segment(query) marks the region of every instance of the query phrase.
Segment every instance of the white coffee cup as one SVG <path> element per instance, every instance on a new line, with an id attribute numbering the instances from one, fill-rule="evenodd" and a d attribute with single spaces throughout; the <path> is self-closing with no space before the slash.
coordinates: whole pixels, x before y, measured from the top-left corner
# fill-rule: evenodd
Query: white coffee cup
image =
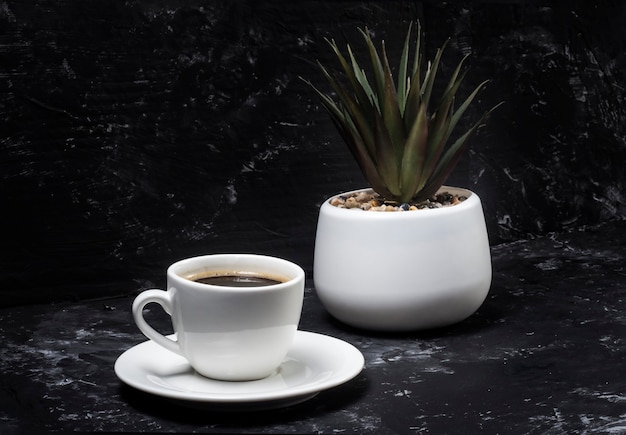
<path id="1" fill-rule="evenodd" d="M 194 369 L 201 375 L 218 380 L 243 381 L 259 379 L 269 376 L 280 366 L 292 343 L 299 323 L 303 302 L 305 273 L 299 266 L 286 260 L 268 256 L 249 254 L 216 254 L 185 259 L 170 266 L 167 271 L 167 291 L 154 289 L 141 292 L 134 301 L 132 311 L 135 322 L 144 335 L 165 348 L 186 358 Z M 272 285 L 241 287 L 209 284 L 193 281 L 199 277 L 233 275 L 256 275 L 281 281 Z M 143 309 L 148 303 L 159 303 L 171 317 L 176 340 L 164 336 L 149 325 L 144 318 Z"/>

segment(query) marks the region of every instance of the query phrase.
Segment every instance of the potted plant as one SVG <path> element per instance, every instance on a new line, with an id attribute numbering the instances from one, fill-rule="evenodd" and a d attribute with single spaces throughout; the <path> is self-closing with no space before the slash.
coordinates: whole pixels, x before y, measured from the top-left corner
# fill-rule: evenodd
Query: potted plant
<path id="1" fill-rule="evenodd" d="M 459 121 L 486 82 L 481 83 L 457 107 L 454 100 L 466 73 L 463 69 L 464 58 L 458 64 L 436 104 L 432 105 L 434 85 L 445 43 L 424 71 L 422 67 L 421 32 L 418 24 L 415 48 L 411 49 L 412 23 L 405 39 L 395 83 L 383 43 L 378 51 L 367 30 L 358 29 L 365 42 L 371 65 L 369 73 L 361 68 L 350 45 L 345 56 L 333 40 L 327 40 L 339 63 L 339 74 L 333 74 L 318 62 L 335 95 L 324 93 L 308 81 L 317 94 L 371 187 L 337 195 L 325 201 L 320 208 L 314 254 L 314 283 L 318 297 L 332 316 L 352 326 L 374 330 L 401 331 L 440 327 L 461 321 L 475 312 L 486 298 L 491 282 L 491 259 L 483 211 L 478 195 L 470 190 L 442 185 L 458 161 L 470 138 L 485 122 L 494 107 L 454 141 L 448 141 Z"/>

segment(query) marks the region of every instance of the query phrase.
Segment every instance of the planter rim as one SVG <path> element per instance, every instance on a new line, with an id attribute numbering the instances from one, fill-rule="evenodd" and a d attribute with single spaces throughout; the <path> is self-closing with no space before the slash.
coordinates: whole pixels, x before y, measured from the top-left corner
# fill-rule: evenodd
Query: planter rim
<path id="1" fill-rule="evenodd" d="M 441 187 L 438 191 L 446 191 L 467 196 L 467 199 L 458 204 L 439 208 L 408 211 L 395 211 L 391 212 L 379 211 L 369 211 L 341 208 L 331 205 L 329 201 L 338 196 L 350 194 L 363 191 L 374 190 L 370 187 L 352 190 L 338 193 L 324 200 L 320 208 L 320 212 L 331 214 L 337 217 L 354 219 L 371 220 L 393 219 L 397 220 L 402 219 L 431 219 L 461 212 L 466 209 L 480 204 L 480 200 L 477 194 L 468 189 L 464 188 L 446 185 Z"/>

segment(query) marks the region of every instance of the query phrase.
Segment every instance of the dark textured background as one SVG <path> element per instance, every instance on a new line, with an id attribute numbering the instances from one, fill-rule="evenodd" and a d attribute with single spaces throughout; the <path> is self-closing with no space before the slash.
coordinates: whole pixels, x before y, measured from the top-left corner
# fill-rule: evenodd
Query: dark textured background
<path id="1" fill-rule="evenodd" d="M 482 197 L 492 245 L 626 218 L 626 158 L 624 96 L 626 10 L 621 1 L 536 2 L 532 1 L 401 2 L 307 1 L 67 1 L 24 0 L 0 2 L 0 184 L 2 243 L 0 290 L 3 305 L 126 294 L 163 284 L 165 266 L 180 258 L 203 253 L 245 251 L 284 256 L 301 264 L 310 274 L 318 206 L 325 198 L 340 191 L 364 186 L 364 180 L 312 92 L 297 77 L 302 75 L 322 84 L 313 61 L 331 62 L 323 37 L 356 39 L 355 25 L 370 27 L 378 40 L 385 39 L 392 58 L 397 58 L 409 20 L 423 21 L 428 58 L 450 36 L 443 75 L 466 53 L 471 53 L 467 90 L 489 76 L 493 80 L 469 114 L 470 121 L 501 100 L 506 102 L 474 141 L 448 183 L 471 188 Z"/>

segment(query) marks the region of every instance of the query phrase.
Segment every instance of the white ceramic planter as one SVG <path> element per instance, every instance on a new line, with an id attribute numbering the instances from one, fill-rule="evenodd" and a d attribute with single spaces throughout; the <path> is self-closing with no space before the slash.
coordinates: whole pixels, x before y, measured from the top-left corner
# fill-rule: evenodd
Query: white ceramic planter
<path id="1" fill-rule="evenodd" d="M 314 256 L 314 284 L 318 296 L 329 313 L 342 322 L 360 328 L 383 331 L 406 331 L 441 327 L 461 321 L 474 313 L 484 301 L 490 288 L 492 272 L 489 244 L 481 202 L 478 196 L 469 190 L 445 186 L 441 190 L 467 196 L 466 200 L 454 206 L 435 209 L 401 212 L 370 212 L 338 208 L 325 201 L 320 208 Z"/>

